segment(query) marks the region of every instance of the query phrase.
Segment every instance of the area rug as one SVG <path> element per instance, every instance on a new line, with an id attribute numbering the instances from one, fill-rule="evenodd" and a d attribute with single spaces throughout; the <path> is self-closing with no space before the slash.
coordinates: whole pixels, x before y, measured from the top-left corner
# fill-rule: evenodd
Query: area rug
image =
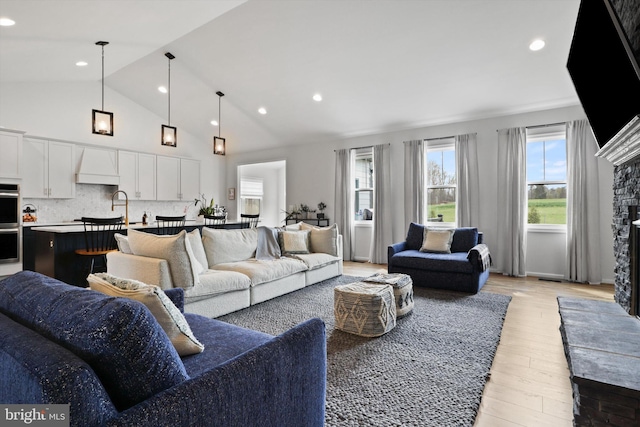
<path id="1" fill-rule="evenodd" d="M 327 331 L 327 383 L 326 426 L 473 426 L 483 390 L 499 340 L 505 314 L 511 298 L 503 295 L 484 293 L 473 295 L 414 287 L 415 306 L 412 314 L 399 320 L 393 330 L 379 338 L 364 338 L 334 329 L 333 300 L 333 288 L 338 285 L 358 281 L 357 277 L 341 276 L 219 318 L 226 322 L 275 335 L 279 334 L 312 317 L 324 319 Z"/>

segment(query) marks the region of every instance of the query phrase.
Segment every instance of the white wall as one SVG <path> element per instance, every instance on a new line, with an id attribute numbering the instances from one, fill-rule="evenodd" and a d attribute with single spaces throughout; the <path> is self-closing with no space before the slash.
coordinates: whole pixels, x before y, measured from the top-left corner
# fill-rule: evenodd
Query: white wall
<path id="1" fill-rule="evenodd" d="M 101 83 L 58 83 L 14 83 L 0 85 L 0 126 L 25 131 L 27 136 L 36 136 L 98 146 L 105 148 L 123 149 L 162 155 L 192 158 L 201 160 L 201 190 L 209 200 L 212 196 L 217 201 L 226 201 L 226 158 L 212 154 L 212 140 L 203 141 L 180 128 L 179 124 L 171 123 L 178 128 L 178 147 L 161 146 L 160 141 L 161 124 L 166 124 L 166 118 L 159 117 L 120 94 L 105 87 L 105 109 L 114 113 L 114 137 L 109 137 L 91 134 L 91 109 L 100 108 L 101 92 Z M 38 201 L 50 220 L 75 218 L 80 210 L 85 211 L 83 202 L 77 198 L 63 202 Z M 165 211 L 182 212 L 189 201 L 168 203 L 164 202 L 134 202 L 131 218 L 138 218 L 147 207 L 153 208 L 154 215 Z M 105 190 L 89 186 L 83 190 L 84 194 L 101 200 L 105 198 L 101 195 Z M 159 102 L 166 102 L 166 98 L 159 96 Z M 189 213 L 197 213 L 193 207 Z"/>
<path id="2" fill-rule="evenodd" d="M 313 206 L 322 201 L 328 204 L 326 215 L 334 219 L 335 156 L 334 150 L 387 143 L 391 143 L 391 183 L 393 191 L 393 241 L 403 241 L 408 225 L 404 223 L 403 200 L 403 180 L 404 152 L 403 141 L 450 136 L 467 133 L 477 133 L 478 157 L 480 172 L 480 207 L 478 228 L 485 233 L 485 240 L 494 254 L 499 252 L 496 238 L 499 225 L 497 221 L 498 206 L 497 199 L 497 129 L 554 123 L 585 118 L 583 110 L 577 106 L 572 107 L 535 112 L 386 133 L 362 136 L 328 142 L 307 144 L 257 152 L 242 153 L 228 157 L 227 170 L 227 186 L 236 186 L 235 172 L 237 165 L 279 159 L 287 159 L 287 205 L 303 203 Z M 531 234 L 527 248 L 527 270 L 539 274 L 553 276 L 564 274 L 565 244 L 565 234 Z M 613 282 L 614 275 L 613 238 L 610 226 L 612 219 L 612 200 L 613 166 L 605 161 L 599 159 L 600 173 L 600 189 L 593 189 L 600 192 L 602 221 L 600 229 L 593 232 L 599 233 L 601 245 L 603 249 L 602 264 L 603 277 L 606 282 Z"/>

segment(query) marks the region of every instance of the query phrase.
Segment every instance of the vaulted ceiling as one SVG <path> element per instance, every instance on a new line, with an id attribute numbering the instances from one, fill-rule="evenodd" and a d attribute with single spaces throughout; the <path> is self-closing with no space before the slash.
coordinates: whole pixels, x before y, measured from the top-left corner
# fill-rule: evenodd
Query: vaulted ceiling
<path id="1" fill-rule="evenodd" d="M 205 0 L 0 0 L 0 13 L 17 21 L 13 27 L 0 27 L 0 83 L 27 82 L 100 81 L 100 51 L 95 42 L 102 39 L 111 42 L 105 49 L 105 85 L 164 118 L 167 113 L 167 99 L 157 88 L 167 83 L 167 50 L 177 57 L 171 63 L 171 123 L 207 141 L 219 132 L 210 122 L 219 117 L 217 91 L 222 91 L 221 132 L 231 153 L 296 144 L 315 143 L 339 138 L 579 104 L 565 66 L 579 4 L 579 0 L 281 0 L 217 1 Z M 535 53 L 527 48 L 536 37 L 545 40 L 547 47 Z M 316 92 L 324 97 L 320 103 L 311 99 Z M 85 67 L 74 66 L 79 59 L 90 63 Z M 268 114 L 257 113 L 262 106 Z"/>

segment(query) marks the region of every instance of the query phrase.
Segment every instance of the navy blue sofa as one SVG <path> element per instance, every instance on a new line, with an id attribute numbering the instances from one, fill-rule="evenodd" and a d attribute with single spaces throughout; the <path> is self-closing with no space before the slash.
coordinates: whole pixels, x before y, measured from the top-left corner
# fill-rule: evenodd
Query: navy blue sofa
<path id="1" fill-rule="evenodd" d="M 423 242 L 424 230 L 424 225 L 411 223 L 405 241 L 388 246 L 388 273 L 407 273 L 412 279 L 415 286 L 443 289 L 472 293 L 477 293 L 485 283 L 489 276 L 489 268 L 483 268 L 477 252 L 471 250 L 483 243 L 483 234 L 478 232 L 477 228 L 456 228 L 451 245 L 451 253 L 437 253 L 419 252 Z"/>
<path id="2" fill-rule="evenodd" d="M 24 271 L 0 281 L 0 402 L 7 404 L 70 404 L 70 424 L 76 426 L 287 426 L 324 426 L 326 379 L 326 343 L 324 323 L 319 319 L 311 319 L 276 337 L 189 313 L 184 314 L 195 335 L 206 347 L 202 353 L 181 358 L 160 326 L 146 306 L 130 299 L 110 297 L 92 290 L 75 287 L 37 273 Z M 180 309 L 183 304 L 183 290 L 178 288 L 165 292 Z"/>

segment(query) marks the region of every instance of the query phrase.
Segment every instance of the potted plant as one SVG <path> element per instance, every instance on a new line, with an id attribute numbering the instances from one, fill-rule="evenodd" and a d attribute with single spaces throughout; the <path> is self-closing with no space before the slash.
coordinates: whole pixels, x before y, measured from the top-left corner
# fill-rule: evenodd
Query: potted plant
<path id="1" fill-rule="evenodd" d="M 202 194 L 200 199 L 194 199 L 194 206 L 200 205 L 198 216 L 198 221 L 204 222 L 204 215 L 214 215 L 215 212 L 214 207 L 214 200 L 213 196 L 208 204 L 204 194 Z"/>
<path id="2" fill-rule="evenodd" d="M 319 212 L 317 214 L 317 218 L 320 219 L 324 219 L 324 208 L 325 210 L 327 206 L 326 205 L 324 202 L 320 202 L 317 206 Z"/>
<path id="3" fill-rule="evenodd" d="M 307 219 L 309 214 L 310 209 L 308 205 L 304 204 L 301 204 L 300 206 L 300 210 L 302 213 L 302 219 Z"/>

